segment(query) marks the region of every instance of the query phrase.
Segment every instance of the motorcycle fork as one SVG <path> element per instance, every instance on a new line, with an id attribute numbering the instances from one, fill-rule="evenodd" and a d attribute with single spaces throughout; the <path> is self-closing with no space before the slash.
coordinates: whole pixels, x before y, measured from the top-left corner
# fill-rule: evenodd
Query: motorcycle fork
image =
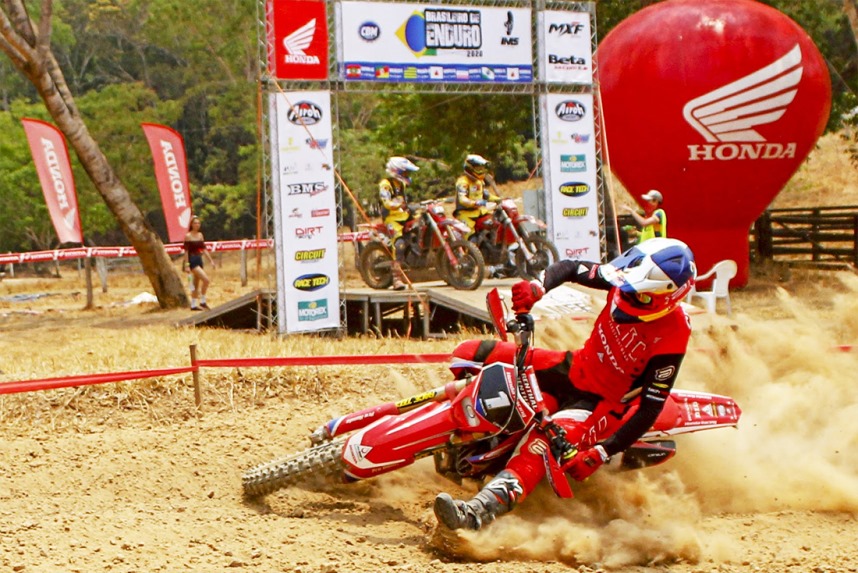
<path id="1" fill-rule="evenodd" d="M 438 225 L 432 219 L 432 228 L 435 235 L 439 241 L 442 249 L 443 249 L 448 260 L 450 261 L 452 268 L 458 267 L 458 260 L 450 245 L 451 241 L 447 239 L 450 237 L 445 236 Z"/>
<path id="2" fill-rule="evenodd" d="M 502 216 L 502 228 L 506 234 L 508 231 L 513 237 L 514 241 L 519 247 L 524 255 L 527 262 L 530 262 L 533 257 L 533 255 L 518 232 L 511 218 L 504 212 Z"/>

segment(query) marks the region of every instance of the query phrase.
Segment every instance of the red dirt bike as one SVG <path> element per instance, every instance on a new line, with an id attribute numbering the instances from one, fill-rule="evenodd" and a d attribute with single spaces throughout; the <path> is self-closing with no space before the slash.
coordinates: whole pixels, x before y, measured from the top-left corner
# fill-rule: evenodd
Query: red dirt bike
<path id="1" fill-rule="evenodd" d="M 554 424 L 544 408 L 543 400 L 531 365 L 526 364 L 535 322 L 530 314 L 520 314 L 508 321 L 505 305 L 495 288 L 486 297 L 496 331 L 505 339 L 508 332 L 514 334 L 517 343 L 516 364 L 494 363 L 483 365 L 470 362 L 454 363 L 451 367 L 457 378 L 444 385 L 398 401 L 381 404 L 328 421 L 309 436 L 313 447 L 300 453 L 256 466 L 243 473 L 243 490 L 248 497 L 262 496 L 291 485 L 308 486 L 318 483 L 319 478 L 341 483 L 370 478 L 410 465 L 417 459 L 434 456 L 436 472 L 460 484 L 466 478 L 480 481 L 497 473 L 504 467 L 523 435 L 534 425 L 541 426 L 555 450 L 563 451 L 575 446 L 565 441 L 563 430 Z M 670 437 L 676 434 L 737 425 L 742 411 L 731 397 L 674 389 L 651 430 L 627 450 L 612 457 L 606 467 L 617 469 L 636 469 L 664 463 L 676 453 L 676 443 Z M 560 497 L 572 497 L 572 490 L 553 453 L 545 452 L 548 479 Z M 635 398 L 624 416 L 632 416 L 637 406 Z"/>
<path id="2" fill-rule="evenodd" d="M 544 237 L 546 229 L 545 223 L 532 216 L 520 213 L 513 199 L 503 199 L 494 206 L 492 211 L 477 219 L 473 235 L 469 239 L 480 251 L 492 275 L 496 277 L 507 277 L 517 275 L 527 280 L 535 279 L 551 264 L 560 258 L 555 246 Z"/>
<path id="3" fill-rule="evenodd" d="M 479 250 L 463 238 L 469 230 L 465 224 L 447 215 L 442 204 L 436 200 L 427 200 L 412 208 L 415 214 L 405 225 L 400 239 L 403 243 L 401 264 L 404 271 L 435 267 L 443 281 L 456 289 L 471 290 L 478 288 L 482 282 L 485 274 L 485 264 Z M 387 225 L 381 223 L 370 226 L 370 241 L 362 248 L 358 268 L 363 279 L 370 288 L 387 289 L 393 282 L 392 262 L 395 250 L 391 242 L 392 232 Z"/>

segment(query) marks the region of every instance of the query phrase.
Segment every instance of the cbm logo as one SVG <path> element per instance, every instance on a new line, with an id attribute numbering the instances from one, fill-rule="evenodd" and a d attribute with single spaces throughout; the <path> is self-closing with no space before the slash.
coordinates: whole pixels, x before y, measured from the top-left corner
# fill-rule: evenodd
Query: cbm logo
<path id="1" fill-rule="evenodd" d="M 372 42 L 378 39 L 380 35 L 380 27 L 374 22 L 369 21 L 362 24 L 359 28 L 359 35 L 363 40 L 368 42 Z"/>

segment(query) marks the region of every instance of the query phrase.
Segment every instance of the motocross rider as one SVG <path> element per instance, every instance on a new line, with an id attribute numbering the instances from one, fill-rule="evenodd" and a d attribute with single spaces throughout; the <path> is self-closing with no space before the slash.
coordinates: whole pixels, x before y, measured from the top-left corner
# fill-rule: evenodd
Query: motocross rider
<path id="1" fill-rule="evenodd" d="M 406 286 L 403 281 L 404 275 L 401 268 L 400 262 L 403 256 L 403 245 L 400 240 L 405 223 L 412 218 L 412 214 L 408 207 L 405 191 L 411 180 L 408 174 L 420 170 L 417 166 L 405 157 L 395 156 L 390 157 L 386 165 L 386 171 L 390 177 L 382 179 L 379 183 L 379 198 L 381 205 L 383 220 L 390 230 L 395 251 L 395 255 L 392 267 L 393 280 L 392 285 L 393 290 L 404 290 Z"/>
<path id="2" fill-rule="evenodd" d="M 513 311 L 525 314 L 548 291 L 566 282 L 607 291 L 607 303 L 597 318 L 590 336 L 582 348 L 572 351 L 533 349 L 530 359 L 554 423 L 565 431 L 565 443 L 553 444 L 537 426 L 523 437 L 504 469 L 470 501 L 455 500 L 447 492 L 437 495 L 433 509 L 439 522 L 450 529 L 479 529 L 497 516 L 510 511 L 534 489 L 546 473 L 543 455 L 554 455 L 565 472 L 578 482 L 587 478 L 614 455 L 633 445 L 653 424 L 664 406 L 684 357 L 691 332 L 690 322 L 680 304 L 694 284 L 696 271 L 693 254 L 684 243 L 675 239 L 656 238 L 634 247 L 607 264 L 568 259 L 556 262 L 546 269 L 544 283 L 521 281 L 512 286 Z M 477 362 L 514 362 L 515 344 L 506 342 L 471 340 L 460 344 L 453 355 Z M 619 424 L 632 399 L 640 396 L 639 409 L 623 424 Z"/>
<path id="3" fill-rule="evenodd" d="M 496 202 L 502 199 L 485 186 L 487 178 L 491 184 L 489 172 L 490 162 L 481 156 L 474 154 L 468 154 L 465 159 L 463 166 L 464 172 L 456 181 L 456 207 L 453 214 L 458 219 L 466 224 L 470 230 L 467 239 L 473 234 L 477 219 L 489 212 L 485 205 L 490 201 Z"/>

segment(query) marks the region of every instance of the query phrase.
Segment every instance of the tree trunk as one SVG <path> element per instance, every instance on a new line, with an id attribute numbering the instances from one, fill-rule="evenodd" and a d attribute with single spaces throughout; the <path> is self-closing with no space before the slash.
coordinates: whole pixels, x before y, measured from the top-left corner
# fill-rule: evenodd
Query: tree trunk
<path id="1" fill-rule="evenodd" d="M 42 98 L 49 113 L 69 141 L 78 158 L 127 237 L 136 250 L 143 269 L 153 288 L 162 309 L 188 306 L 188 301 L 180 276 L 165 250 L 159 237 L 146 223 L 143 215 L 90 134 L 80 114 L 50 47 L 52 0 L 43 0 L 39 28 L 37 33 L 22 0 L 3 0 L 0 12 L 0 46 L 15 66 L 34 86 Z"/>
<path id="2" fill-rule="evenodd" d="M 844 11 L 847 16 L 853 35 L 856 44 L 856 48 L 858 48 L 858 0 L 843 0 Z"/>

